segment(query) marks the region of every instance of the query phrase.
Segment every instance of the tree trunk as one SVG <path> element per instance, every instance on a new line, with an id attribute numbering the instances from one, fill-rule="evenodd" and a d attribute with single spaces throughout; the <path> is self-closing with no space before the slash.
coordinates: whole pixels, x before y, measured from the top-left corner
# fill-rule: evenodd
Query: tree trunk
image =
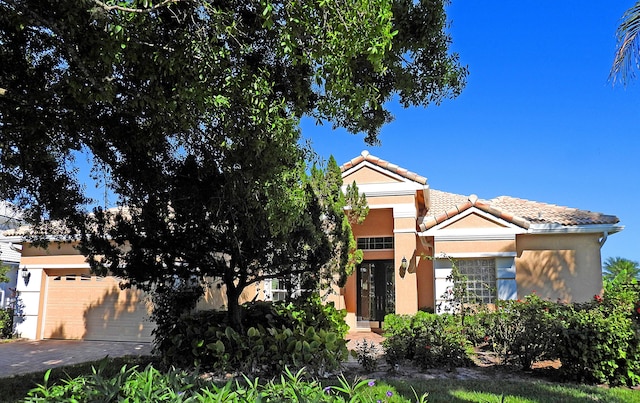
<path id="1" fill-rule="evenodd" d="M 239 303 L 239 297 L 242 291 L 234 286 L 230 286 L 227 283 L 227 302 L 228 310 L 227 315 L 230 326 L 236 331 L 243 334 L 242 315 L 242 308 Z"/>

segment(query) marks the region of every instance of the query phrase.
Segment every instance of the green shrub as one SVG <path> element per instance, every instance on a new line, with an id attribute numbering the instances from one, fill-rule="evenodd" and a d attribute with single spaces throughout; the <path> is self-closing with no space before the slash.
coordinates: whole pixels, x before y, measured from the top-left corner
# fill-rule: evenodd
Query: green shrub
<path id="1" fill-rule="evenodd" d="M 11 338 L 13 335 L 13 309 L 8 308 L 6 309 L 0 309 L 0 338 Z"/>
<path id="2" fill-rule="evenodd" d="M 628 306 L 614 304 L 603 300 L 590 303 L 569 305 L 562 315 L 562 319 L 565 324 L 558 343 L 559 357 L 562 363 L 561 372 L 567 378 L 572 380 L 611 384 L 616 385 L 621 384 L 630 386 L 640 384 L 640 326 L 632 319 L 633 315 Z"/>
<path id="3" fill-rule="evenodd" d="M 336 310 L 331 304 L 323 304 L 316 295 L 310 299 L 289 303 L 254 302 L 245 306 L 243 323 L 246 330 L 239 332 L 228 326 L 224 313 L 212 311 L 204 311 L 182 316 L 163 339 L 163 343 L 157 347 L 165 363 L 185 368 L 198 367 L 219 372 L 228 371 L 271 374 L 280 372 L 286 367 L 297 368 L 306 367 L 311 373 L 322 373 L 336 369 L 347 356 L 345 335 L 349 328 L 344 321 L 345 312 Z"/>
<path id="4" fill-rule="evenodd" d="M 356 346 L 355 350 L 351 351 L 352 356 L 356 358 L 358 362 L 366 372 L 373 372 L 377 369 L 378 365 L 377 358 L 379 352 L 379 348 L 376 344 L 365 339 L 360 342 L 356 342 Z"/>
<path id="5" fill-rule="evenodd" d="M 422 368 L 430 368 L 442 366 L 451 367 L 468 366 L 471 361 L 469 357 L 473 352 L 472 346 L 465 336 L 463 329 L 455 316 L 448 314 L 437 315 L 419 311 L 414 316 L 404 315 L 386 315 L 384 326 L 386 338 L 383 342 L 386 360 L 393 366 L 400 364 L 404 360 L 411 360 Z"/>
<path id="6" fill-rule="evenodd" d="M 557 355 L 556 346 L 561 330 L 561 324 L 558 319 L 558 312 L 563 307 L 559 304 L 543 300 L 538 296 L 533 294 L 528 296 L 522 301 L 499 301 L 496 307 L 496 311 L 485 316 L 487 338 L 491 343 L 494 350 L 500 357 L 503 363 L 517 362 L 524 369 L 530 369 L 536 361 L 547 359 L 554 359 Z"/>

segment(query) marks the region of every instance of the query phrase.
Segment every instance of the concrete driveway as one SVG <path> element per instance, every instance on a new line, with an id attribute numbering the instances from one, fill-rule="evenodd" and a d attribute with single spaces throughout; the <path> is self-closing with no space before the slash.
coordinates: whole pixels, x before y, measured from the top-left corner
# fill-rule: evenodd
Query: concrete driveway
<path id="1" fill-rule="evenodd" d="M 106 356 L 115 357 L 130 355 L 147 355 L 151 353 L 152 345 L 148 343 L 93 341 L 65 340 L 42 340 L 40 341 L 17 341 L 0 344 L 0 377 L 4 377 L 49 369 L 55 367 L 102 359 Z"/>

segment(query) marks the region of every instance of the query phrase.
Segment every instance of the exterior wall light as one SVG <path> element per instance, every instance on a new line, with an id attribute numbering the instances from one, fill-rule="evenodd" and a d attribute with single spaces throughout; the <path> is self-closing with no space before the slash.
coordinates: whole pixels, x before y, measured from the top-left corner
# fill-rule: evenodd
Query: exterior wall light
<path id="1" fill-rule="evenodd" d="M 401 278 L 403 278 L 405 277 L 408 266 L 408 262 L 405 256 L 403 256 L 400 267 L 399 272 Z"/>
<path id="2" fill-rule="evenodd" d="M 25 284 L 25 285 L 29 285 L 28 284 L 31 274 L 27 269 L 28 268 L 24 267 L 21 270 L 21 277 L 22 277 Z"/>

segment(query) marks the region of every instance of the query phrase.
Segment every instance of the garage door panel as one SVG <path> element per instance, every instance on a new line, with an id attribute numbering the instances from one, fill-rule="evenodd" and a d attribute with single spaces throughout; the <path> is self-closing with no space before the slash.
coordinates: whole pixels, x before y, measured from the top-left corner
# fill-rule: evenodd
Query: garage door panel
<path id="1" fill-rule="evenodd" d="M 44 321 L 44 338 L 128 341 L 151 341 L 151 332 L 154 327 L 149 318 L 150 304 L 145 294 L 139 290 L 133 289 L 121 290 L 117 279 L 113 277 L 100 277 L 77 271 L 78 272 L 48 272 L 47 284 L 46 311 Z"/>

